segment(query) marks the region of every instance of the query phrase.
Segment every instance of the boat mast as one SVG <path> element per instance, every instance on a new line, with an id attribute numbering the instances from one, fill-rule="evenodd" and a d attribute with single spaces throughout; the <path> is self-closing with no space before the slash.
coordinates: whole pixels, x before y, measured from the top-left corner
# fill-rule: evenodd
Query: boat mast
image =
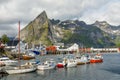
<path id="1" fill-rule="evenodd" d="M 18 39 L 19 41 L 18 48 L 19 60 L 19 67 L 20 65 L 20 20 L 18 24 L 19 25 L 18 28 Z"/>

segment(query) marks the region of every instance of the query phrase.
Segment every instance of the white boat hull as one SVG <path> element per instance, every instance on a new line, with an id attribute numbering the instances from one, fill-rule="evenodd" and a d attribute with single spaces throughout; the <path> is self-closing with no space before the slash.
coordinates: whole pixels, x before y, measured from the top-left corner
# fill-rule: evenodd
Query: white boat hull
<path id="1" fill-rule="evenodd" d="M 39 65 L 38 64 L 37 69 L 42 70 L 53 69 L 56 67 L 54 66 L 47 66 L 43 65 Z"/>
<path id="2" fill-rule="evenodd" d="M 64 66 L 67 67 L 73 67 L 77 66 L 77 62 L 73 59 L 68 59 L 67 61 L 63 61 Z"/>
<path id="3" fill-rule="evenodd" d="M 68 62 L 67 67 L 75 67 L 77 63 L 69 63 Z"/>
<path id="4" fill-rule="evenodd" d="M 9 74 L 18 74 L 25 73 L 32 72 L 36 70 L 36 68 L 30 68 L 26 69 L 17 69 L 7 70 L 5 71 Z"/>
<path id="5" fill-rule="evenodd" d="M 89 63 L 89 60 L 86 60 L 76 59 L 77 64 L 85 64 Z"/>

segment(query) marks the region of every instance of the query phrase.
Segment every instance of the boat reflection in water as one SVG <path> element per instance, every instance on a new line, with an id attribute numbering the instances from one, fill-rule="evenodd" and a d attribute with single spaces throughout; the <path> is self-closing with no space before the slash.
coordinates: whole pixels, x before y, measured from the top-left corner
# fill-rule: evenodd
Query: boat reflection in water
<path id="1" fill-rule="evenodd" d="M 24 80 L 26 78 L 26 74 L 14 74 L 12 75 L 7 75 L 2 78 L 2 80 Z M 17 76 L 17 77 L 16 78 L 16 76 Z"/>
<path id="2" fill-rule="evenodd" d="M 46 76 L 46 77 L 50 75 L 51 74 L 51 70 L 38 70 L 36 71 L 38 75 L 43 77 Z"/>
<path id="3" fill-rule="evenodd" d="M 32 73 L 19 74 L 5 75 L 7 76 L 2 77 L 2 80 L 31 80 L 36 77 L 36 73 L 35 75 L 34 72 L 30 72 Z M 30 77 L 27 77 L 28 76 Z M 35 76 L 35 77 L 34 78 L 34 76 Z"/>
<path id="4" fill-rule="evenodd" d="M 6 77 L 8 74 L 0 73 L 0 80 L 2 79 L 3 80 L 2 78 Z"/>

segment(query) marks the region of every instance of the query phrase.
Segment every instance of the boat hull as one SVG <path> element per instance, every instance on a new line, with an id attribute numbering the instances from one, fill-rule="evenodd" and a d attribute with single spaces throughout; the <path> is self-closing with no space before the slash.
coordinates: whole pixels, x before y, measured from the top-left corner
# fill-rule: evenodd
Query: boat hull
<path id="1" fill-rule="evenodd" d="M 56 62 L 54 60 L 50 59 L 51 60 L 47 60 L 41 64 L 37 65 L 37 69 L 39 70 L 43 70 L 52 69 L 56 67 Z"/>
<path id="2" fill-rule="evenodd" d="M 103 62 L 103 59 L 92 59 L 91 58 L 90 63 L 99 63 Z"/>
<path id="3" fill-rule="evenodd" d="M 68 67 L 73 67 L 77 66 L 77 63 L 67 63 L 67 65 L 66 67 L 70 68 Z"/>
<path id="4" fill-rule="evenodd" d="M 26 69 L 19 69 L 7 70 L 5 71 L 9 74 L 18 74 L 25 73 L 32 72 L 36 70 L 36 68 L 30 68 Z"/>
<path id="5" fill-rule="evenodd" d="M 32 56 L 23 55 L 23 57 L 22 55 L 23 60 L 27 60 L 34 59 L 36 57 Z"/>
<path id="6" fill-rule="evenodd" d="M 63 63 L 59 63 L 55 66 L 58 68 L 63 68 L 64 66 L 64 64 Z"/>
<path id="7" fill-rule="evenodd" d="M 63 63 L 65 67 L 69 67 L 67 68 L 72 67 L 78 66 L 77 65 L 77 61 L 74 59 L 64 59 Z"/>
<path id="8" fill-rule="evenodd" d="M 42 70 L 53 69 L 56 67 L 54 66 L 50 66 L 38 65 L 37 68 L 38 70 Z"/>
<path id="9" fill-rule="evenodd" d="M 77 62 L 77 65 L 81 65 L 88 64 L 91 62 L 87 61 L 89 62 Z"/>
<path id="10" fill-rule="evenodd" d="M 91 62 L 88 60 L 87 60 L 76 59 L 77 65 L 81 65 L 88 64 Z"/>

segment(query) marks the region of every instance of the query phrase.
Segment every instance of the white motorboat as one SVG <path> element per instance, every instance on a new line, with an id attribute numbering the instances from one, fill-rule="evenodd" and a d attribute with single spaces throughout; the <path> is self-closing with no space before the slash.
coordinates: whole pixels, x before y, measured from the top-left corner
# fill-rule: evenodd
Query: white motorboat
<path id="1" fill-rule="evenodd" d="M 77 66 L 77 63 L 75 59 L 73 54 L 67 54 L 63 59 L 63 61 L 58 63 L 56 66 L 59 68 L 66 67 L 73 67 Z"/>
<path id="2" fill-rule="evenodd" d="M 44 62 L 43 63 L 38 65 L 37 68 L 37 69 L 41 70 L 52 69 L 56 67 L 56 62 L 53 60 L 48 60 Z"/>
<path id="3" fill-rule="evenodd" d="M 0 59 L 0 63 L 4 63 L 6 66 L 17 65 L 18 63 L 18 61 L 12 60 L 11 60 L 7 57 L 3 57 L 1 58 Z"/>
<path id="4" fill-rule="evenodd" d="M 90 62 L 87 56 L 83 55 L 82 56 L 78 56 L 76 57 L 76 61 L 78 65 L 90 63 Z"/>
<path id="5" fill-rule="evenodd" d="M 5 68 L 6 73 L 11 74 L 18 74 L 31 72 L 35 71 L 37 69 L 35 64 L 31 63 L 29 63 L 29 62 L 25 64 L 17 67 L 10 67 L 6 69 Z"/>
<path id="6" fill-rule="evenodd" d="M 64 66 L 67 67 L 75 67 L 77 64 L 78 63 L 74 60 L 76 59 L 69 59 L 65 58 L 63 61 Z"/>

